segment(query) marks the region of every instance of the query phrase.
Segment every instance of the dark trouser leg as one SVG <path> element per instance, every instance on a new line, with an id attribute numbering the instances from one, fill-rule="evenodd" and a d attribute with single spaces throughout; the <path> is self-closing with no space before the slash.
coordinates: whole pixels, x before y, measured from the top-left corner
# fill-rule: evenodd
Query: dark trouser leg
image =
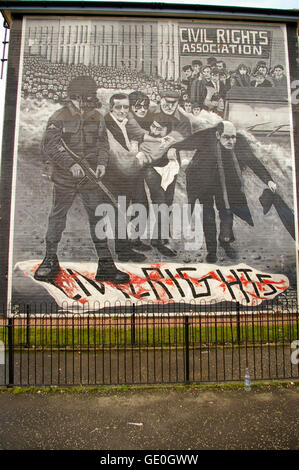
<path id="1" fill-rule="evenodd" d="M 97 271 L 95 277 L 96 281 L 108 281 L 117 284 L 121 284 L 128 283 L 130 279 L 129 275 L 117 269 L 114 263 L 108 244 L 107 238 L 100 240 L 96 234 L 96 226 L 98 219 L 95 215 L 96 209 L 99 204 L 104 202 L 99 192 L 95 189 L 81 191 L 80 195 L 89 219 L 90 233 L 99 259 Z"/>
<path id="2" fill-rule="evenodd" d="M 34 275 L 35 279 L 41 281 L 50 282 L 54 280 L 60 269 L 59 262 L 57 256 L 57 248 L 66 224 L 66 216 L 74 200 L 76 194 L 74 190 L 59 186 L 54 183 L 53 191 L 52 208 L 48 220 L 48 227 L 46 235 L 46 253 L 44 258 Z"/>
<path id="3" fill-rule="evenodd" d="M 220 228 L 219 241 L 227 256 L 232 259 L 237 259 L 237 253 L 231 244 L 235 240 L 233 230 L 233 212 L 229 209 L 219 209 L 220 224 Z"/>
<path id="4" fill-rule="evenodd" d="M 169 206 L 173 204 L 174 194 L 176 184 L 177 176 L 177 174 L 174 178 L 174 180 L 167 188 L 165 192 L 165 196 L 166 204 Z"/>
<path id="5" fill-rule="evenodd" d="M 67 214 L 76 196 L 76 192 L 72 189 L 67 188 L 54 184 L 53 191 L 52 207 L 51 212 L 48 219 L 48 226 L 46 236 L 46 245 L 47 253 L 56 254 L 58 245 L 61 239 L 64 230 L 66 225 L 66 220 Z"/>
<path id="6" fill-rule="evenodd" d="M 118 255 L 122 255 L 128 253 L 131 249 L 131 243 L 128 238 L 127 229 L 127 222 L 125 218 L 125 215 L 127 211 L 130 201 L 126 195 L 126 204 L 123 208 L 124 214 L 120 211 L 116 210 L 115 227 L 115 251 Z"/>
<path id="7" fill-rule="evenodd" d="M 147 215 L 149 212 L 149 205 L 144 183 L 145 177 L 145 170 L 143 170 L 137 179 L 136 184 L 136 192 L 132 196 L 131 204 L 141 204 L 145 209 Z M 150 251 L 151 247 L 142 242 L 140 237 L 133 240 L 130 240 L 132 248 L 138 251 Z M 146 234 L 141 234 L 141 237 L 145 235 Z"/>
<path id="8" fill-rule="evenodd" d="M 152 239 L 151 244 L 157 248 L 160 253 L 167 257 L 172 257 L 176 255 L 176 252 L 171 248 L 167 246 L 169 239 L 169 222 L 167 227 L 164 228 L 168 230 L 163 230 L 163 226 L 167 221 L 170 214 L 169 208 L 172 204 L 175 181 L 168 187 L 166 192 L 161 186 L 161 177 L 159 173 L 154 170 L 155 169 L 150 168 L 147 172 L 146 177 L 146 181 L 148 185 L 150 192 L 152 203 L 157 205 L 164 204 L 168 209 L 168 215 L 166 220 L 163 216 L 159 210 L 157 217 L 157 229 L 154 233 L 154 235 L 157 235 L 157 239 Z"/>
<path id="9" fill-rule="evenodd" d="M 213 205 L 203 204 L 203 229 L 208 253 L 216 256 L 217 248 L 217 235 L 216 226 L 215 211 Z"/>
<path id="10" fill-rule="evenodd" d="M 231 210 L 229 209 L 219 209 L 220 224 L 220 228 L 219 241 L 221 244 L 226 243 L 231 243 L 235 240 L 233 230 L 233 214 Z"/>
<path id="11" fill-rule="evenodd" d="M 127 232 L 127 228 L 126 213 L 128 206 L 133 198 L 133 193 L 135 188 L 133 179 L 124 179 L 121 181 L 114 181 L 113 185 L 109 184 L 109 182 L 105 181 L 104 182 L 110 190 L 116 199 L 121 198 L 125 198 L 126 204 L 120 203 L 121 211 L 113 207 L 115 210 L 115 251 L 118 257 L 119 261 L 132 261 L 141 262 L 146 259 L 143 254 L 135 252 L 132 248 L 131 240 L 128 239 Z M 105 202 L 111 204 L 111 200 L 107 201 L 107 196 Z"/>
<path id="12" fill-rule="evenodd" d="M 105 202 L 97 189 L 88 189 L 90 190 L 85 190 L 80 193 L 81 198 L 85 209 L 88 216 L 90 230 L 90 234 L 96 250 L 98 257 L 102 260 L 112 260 L 111 252 L 108 246 L 108 242 L 107 238 L 99 239 L 96 234 L 96 225 L 99 219 L 95 214 L 97 206 L 102 203 Z"/>
<path id="13" fill-rule="evenodd" d="M 148 212 L 148 200 L 147 195 L 145 189 L 144 180 L 145 182 L 145 171 L 142 171 L 138 177 L 137 181 L 134 182 L 135 186 L 134 185 L 135 190 L 132 194 L 131 204 L 141 204 L 145 207 L 147 212 Z"/>

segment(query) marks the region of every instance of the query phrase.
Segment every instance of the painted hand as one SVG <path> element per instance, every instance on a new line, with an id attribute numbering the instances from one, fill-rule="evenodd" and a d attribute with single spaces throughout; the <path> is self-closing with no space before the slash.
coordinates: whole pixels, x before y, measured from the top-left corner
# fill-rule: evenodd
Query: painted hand
<path id="1" fill-rule="evenodd" d="M 73 177 L 78 178 L 84 177 L 85 175 L 84 171 L 83 170 L 80 165 L 76 163 L 70 168 L 71 174 L 72 172 Z"/>
<path id="2" fill-rule="evenodd" d="M 137 153 L 136 156 L 137 161 L 140 167 L 144 167 L 148 165 L 151 161 L 144 153 L 140 151 L 140 152 Z"/>
<path id="3" fill-rule="evenodd" d="M 170 148 L 167 153 L 168 160 L 172 160 L 176 161 L 177 159 L 176 150 L 174 148 Z"/>
<path id="4" fill-rule="evenodd" d="M 277 187 L 276 183 L 272 182 L 274 181 L 269 181 L 268 184 L 269 189 L 274 193 L 276 192 Z"/>
<path id="5" fill-rule="evenodd" d="M 161 143 L 159 148 L 166 151 L 174 142 L 175 144 L 175 139 L 171 136 L 168 135 L 163 138 L 162 139 Z"/>
<path id="6" fill-rule="evenodd" d="M 101 178 L 105 175 L 105 171 L 106 169 L 104 165 L 98 165 L 96 169 L 96 178 Z"/>

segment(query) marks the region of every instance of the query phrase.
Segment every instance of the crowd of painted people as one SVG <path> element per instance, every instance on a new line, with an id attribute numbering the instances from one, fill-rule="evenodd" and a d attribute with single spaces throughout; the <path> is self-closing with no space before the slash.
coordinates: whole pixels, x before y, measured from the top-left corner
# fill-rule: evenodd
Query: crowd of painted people
<path id="1" fill-rule="evenodd" d="M 165 80 L 160 77 L 151 77 L 145 74 L 126 67 L 115 68 L 110 66 L 87 66 L 83 64 L 74 65 L 62 64 L 54 64 L 40 58 L 25 57 L 23 72 L 23 80 L 22 91 L 25 98 L 30 97 L 39 100 L 46 99 L 54 102 L 61 103 L 67 98 L 67 92 L 70 82 L 75 78 L 79 76 L 89 76 L 93 78 L 97 85 L 98 89 L 125 90 L 139 90 L 146 94 L 154 103 L 159 103 L 161 98 L 161 93 L 167 90 L 176 90 L 183 94 L 184 88 L 180 83 L 173 80 Z"/>
<path id="2" fill-rule="evenodd" d="M 212 57 L 207 59 L 207 63 L 203 64 L 201 60 L 193 60 L 191 64 L 185 65 L 182 70 L 184 77 L 182 84 L 185 88 L 188 97 L 186 106 L 204 109 L 215 112 L 220 115 L 223 114 L 227 92 L 234 87 L 243 88 L 272 87 L 287 88 L 287 80 L 284 71 L 284 67 L 280 64 L 275 65 L 270 71 L 265 61 L 259 61 L 253 69 L 243 63 L 239 64 L 235 71 L 228 70 L 225 61 Z"/>
<path id="3" fill-rule="evenodd" d="M 89 76 L 94 79 L 99 89 L 124 90 L 137 90 L 143 92 L 149 99 L 154 106 L 159 104 L 165 91 L 174 91 L 180 95 L 180 104 L 186 112 L 196 115 L 202 110 L 213 112 L 223 117 L 227 92 L 234 87 L 244 88 L 269 87 L 288 87 L 283 65 L 277 64 L 270 71 L 265 61 L 259 61 L 252 70 L 246 64 L 242 63 L 233 71 L 229 70 L 223 60 L 212 57 L 208 58 L 205 64 L 198 60 L 193 60 L 191 64 L 182 67 L 182 77 L 178 80 L 167 80 L 160 77 L 155 77 L 124 67 L 117 68 L 105 66 L 87 66 L 83 64 L 74 65 L 62 64 L 54 64 L 39 58 L 25 57 L 24 66 L 22 93 L 25 98 L 29 96 L 40 101 L 44 99 L 62 104 L 67 98 L 67 92 L 69 84 L 76 76 Z"/>

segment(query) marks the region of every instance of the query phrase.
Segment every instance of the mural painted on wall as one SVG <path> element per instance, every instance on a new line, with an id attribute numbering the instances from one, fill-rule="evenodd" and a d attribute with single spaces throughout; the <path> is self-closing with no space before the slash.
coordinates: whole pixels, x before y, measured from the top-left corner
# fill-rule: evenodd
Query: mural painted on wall
<path id="1" fill-rule="evenodd" d="M 55 302 L 63 310 L 96 311 L 108 303 L 210 302 L 239 301 L 247 305 L 254 305 L 296 291 L 296 258 L 293 175 L 294 161 L 288 85 L 288 66 L 285 29 L 283 25 L 181 21 L 84 18 L 28 18 L 24 19 L 14 176 L 15 190 L 13 205 L 9 280 L 12 305 L 35 302 Z"/>

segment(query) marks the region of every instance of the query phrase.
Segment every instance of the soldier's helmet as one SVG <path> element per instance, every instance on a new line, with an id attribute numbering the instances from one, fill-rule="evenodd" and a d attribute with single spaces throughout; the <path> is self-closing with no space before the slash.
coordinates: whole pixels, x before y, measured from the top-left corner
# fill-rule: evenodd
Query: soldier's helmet
<path id="1" fill-rule="evenodd" d="M 68 95 L 71 100 L 77 100 L 81 102 L 83 107 L 89 107 L 87 108 L 94 107 L 101 107 L 101 103 L 99 101 L 97 97 L 97 86 L 96 82 L 92 77 L 88 76 L 78 76 L 71 81 L 68 87 Z"/>

